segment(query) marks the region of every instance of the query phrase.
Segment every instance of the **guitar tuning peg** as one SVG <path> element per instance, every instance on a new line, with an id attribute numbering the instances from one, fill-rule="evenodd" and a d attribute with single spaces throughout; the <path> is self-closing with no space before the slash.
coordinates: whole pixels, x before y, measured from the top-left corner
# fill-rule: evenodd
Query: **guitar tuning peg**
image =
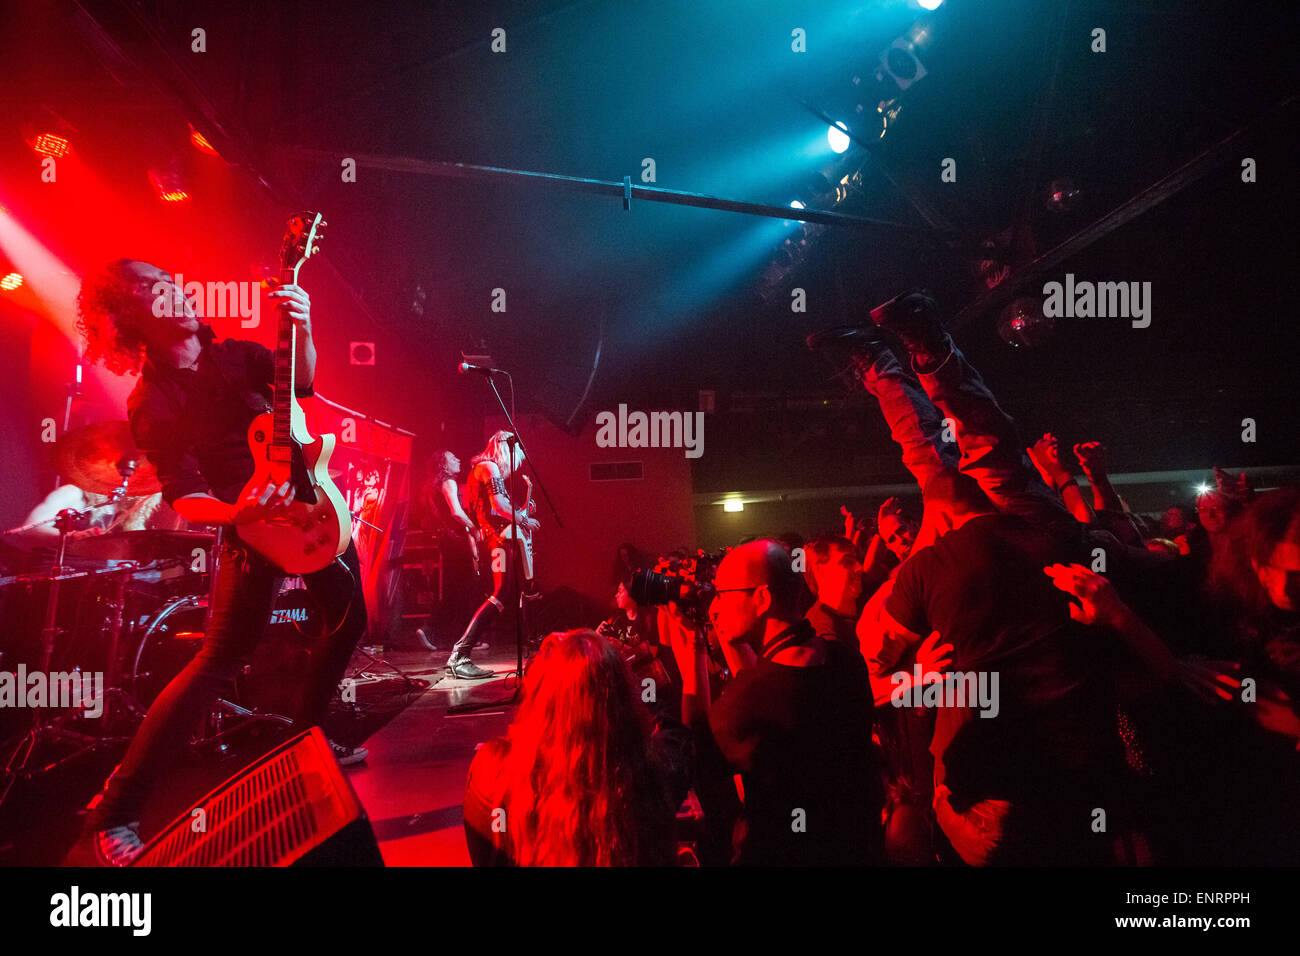
<path id="1" fill-rule="evenodd" d="M 313 246 L 312 250 L 312 254 L 314 255 L 319 254 L 319 246 Z"/>
<path id="2" fill-rule="evenodd" d="M 323 228 L 327 226 L 329 224 L 324 220 L 322 220 L 319 224 L 319 228 Z"/>

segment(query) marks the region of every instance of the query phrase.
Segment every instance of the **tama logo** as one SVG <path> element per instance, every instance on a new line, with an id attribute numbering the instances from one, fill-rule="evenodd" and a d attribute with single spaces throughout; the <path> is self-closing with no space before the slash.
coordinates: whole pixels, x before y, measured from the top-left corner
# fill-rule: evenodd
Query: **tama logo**
<path id="1" fill-rule="evenodd" d="M 308 620 L 308 611 L 304 608 L 290 608 L 288 609 L 278 609 L 273 612 L 272 619 L 272 623 L 306 623 Z"/>
<path id="2" fill-rule="evenodd" d="M 58 927 L 130 927 L 134 936 L 148 936 L 151 931 L 151 893 L 82 893 L 77 885 L 73 885 L 68 893 L 56 893 L 51 898 L 50 926 Z"/>

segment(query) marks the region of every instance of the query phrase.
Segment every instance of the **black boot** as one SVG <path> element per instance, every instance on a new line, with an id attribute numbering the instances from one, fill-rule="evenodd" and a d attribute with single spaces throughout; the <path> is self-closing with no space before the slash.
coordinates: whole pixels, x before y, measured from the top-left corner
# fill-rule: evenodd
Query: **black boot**
<path id="1" fill-rule="evenodd" d="M 897 336 L 912 357 L 914 369 L 919 372 L 932 371 L 946 360 L 952 351 L 952 341 L 940 322 L 937 303 L 927 290 L 914 289 L 893 298 L 870 312 L 871 319 L 877 327 Z"/>
<path id="2" fill-rule="evenodd" d="M 479 608 L 470 622 L 465 632 L 453 647 L 446 666 L 447 671 L 456 677 L 464 679 L 480 679 L 494 676 L 493 672 L 479 667 L 470 661 L 470 656 L 481 633 L 485 631 L 501 610 L 495 601 L 489 598 Z"/>
<path id="3" fill-rule="evenodd" d="M 844 376 L 850 380 L 860 382 L 867 371 L 881 356 L 890 352 L 890 347 L 883 334 L 871 326 L 838 326 L 807 335 L 805 342 L 807 349 L 822 354 L 837 370 L 837 376 Z"/>

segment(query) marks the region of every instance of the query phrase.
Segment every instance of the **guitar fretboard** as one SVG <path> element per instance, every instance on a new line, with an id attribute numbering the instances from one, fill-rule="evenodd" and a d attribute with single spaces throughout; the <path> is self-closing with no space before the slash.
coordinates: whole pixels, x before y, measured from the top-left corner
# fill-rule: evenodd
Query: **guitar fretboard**
<path id="1" fill-rule="evenodd" d="M 270 454 L 273 460 L 288 460 L 291 448 L 291 416 L 290 411 L 294 396 L 296 338 L 294 321 L 283 309 L 277 309 L 277 338 L 274 356 L 273 433 Z M 295 270 L 285 270 L 280 278 L 285 285 L 296 281 Z"/>

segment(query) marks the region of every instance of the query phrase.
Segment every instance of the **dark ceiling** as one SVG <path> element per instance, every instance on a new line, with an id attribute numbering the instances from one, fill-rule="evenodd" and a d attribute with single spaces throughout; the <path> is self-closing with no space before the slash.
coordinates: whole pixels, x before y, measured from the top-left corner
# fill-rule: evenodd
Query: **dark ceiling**
<path id="1" fill-rule="evenodd" d="M 303 203 L 326 210 L 332 226 L 320 274 L 322 338 L 338 320 L 379 347 L 374 380 L 339 363 L 337 394 L 415 429 L 485 409 L 477 384 L 447 375 L 461 351 L 483 351 L 519 373 L 520 403 L 565 422 L 620 403 L 695 406 L 697 389 L 717 389 L 720 409 L 760 408 L 719 418 L 714 454 L 698 463 L 700 487 L 817 482 L 815 474 L 790 475 L 792 464 L 822 461 L 848 433 L 888 477 L 892 450 L 871 410 L 855 398 L 842 403 L 827 370 L 800 345 L 811 329 L 861 319 L 868 308 L 909 285 L 930 285 L 953 313 L 988 291 L 972 251 L 999 235 L 1012 272 L 1243 128 L 1245 134 L 1170 198 L 1064 260 L 1047 276 L 1153 282 L 1153 325 L 1140 331 L 1119 320 L 1064 320 L 1044 348 L 1013 353 L 994 332 L 995 311 L 970 316 L 957 338 L 1030 434 L 1052 426 L 1068 438 L 1107 437 L 1123 470 L 1293 460 L 1295 323 L 1289 285 L 1296 260 L 1296 117 L 1294 95 L 1295 3 L 951 1 L 926 16 L 909 2 L 513 2 L 491 3 L 66 2 L 22 4 L 0 39 L 11 116 L 47 107 L 76 128 L 82 155 L 114 171 L 128 204 L 153 202 L 135 168 L 173 151 L 201 185 L 204 174 L 186 140 L 188 120 L 207 131 L 235 172 L 232 186 L 195 199 L 185 229 L 210 228 L 224 243 L 207 261 L 241 269 L 277 236 L 283 213 Z M 921 229 L 921 237 L 887 228 L 822 230 L 791 274 L 764 287 L 779 246 L 799 228 L 781 220 L 612 198 L 507 182 L 472 182 L 361 166 L 356 183 L 341 181 L 338 158 L 374 155 L 471 163 L 608 180 L 640 179 L 643 158 L 655 159 L 657 186 L 784 206 L 836 159 L 812 109 L 851 123 L 862 141 L 837 161 L 836 175 L 859 170 L 861 186 L 836 210 Z M 871 75 L 882 49 L 929 16 L 919 57 L 928 75 L 898 97 L 902 111 L 885 136 L 853 107 L 875 103 Z M 1075 209 L 1052 213 L 1042 199 L 1048 182 L 1068 178 L 1081 190 Z M 1243 450 L 1234 424 L 1249 413 L 1261 421 L 1261 445 Z M 14 134 L 3 145 L 7 176 L 32 158 Z M 1259 182 L 1241 183 L 1241 157 L 1257 159 Z M 791 312 L 790 288 L 806 290 L 807 312 Z M 1090 51 L 1092 28 L 1106 29 L 1107 52 Z M 791 29 L 806 30 L 807 53 L 791 51 Z M 491 51 L 491 30 L 506 30 L 506 53 Z M 943 158 L 956 159 L 956 183 L 940 179 Z M 507 290 L 507 312 L 490 310 L 495 288 Z M 191 52 L 192 29 L 205 30 L 206 53 Z M 292 159 L 294 147 L 333 159 Z"/>

